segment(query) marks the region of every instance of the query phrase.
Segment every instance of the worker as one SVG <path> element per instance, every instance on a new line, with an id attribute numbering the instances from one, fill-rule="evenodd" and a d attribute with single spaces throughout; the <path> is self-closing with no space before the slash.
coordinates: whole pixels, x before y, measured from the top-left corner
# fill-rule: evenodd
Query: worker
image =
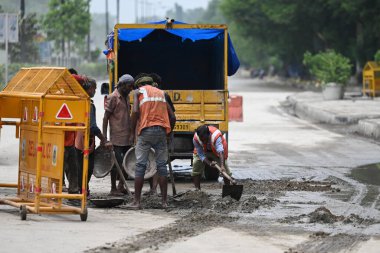
<path id="1" fill-rule="evenodd" d="M 113 145 L 106 139 L 97 125 L 96 120 L 96 109 L 92 99 L 91 101 L 90 114 L 90 127 L 89 150 L 88 165 L 87 190 L 87 196 L 90 196 L 89 182 L 93 173 L 94 165 L 95 136 L 101 140 L 100 144 L 106 146 L 104 147 L 109 148 Z M 77 154 L 78 164 L 80 167 L 78 175 L 78 182 L 80 189 L 81 193 L 83 193 L 83 187 L 82 183 L 83 175 L 83 168 L 84 142 L 84 133 L 78 130 L 75 141 L 75 146 Z M 95 80 L 82 76 L 73 75 L 78 81 L 89 96 L 90 98 L 94 97 L 96 91 L 97 85 Z"/>
<path id="2" fill-rule="evenodd" d="M 133 204 L 129 206 L 132 209 L 141 209 L 141 205 L 140 200 L 148 158 L 149 152 L 152 147 L 155 151 L 155 157 L 158 174 L 158 182 L 160 187 L 162 199 L 162 207 L 166 208 L 168 204 L 167 201 L 167 163 L 168 153 L 166 140 L 173 128 L 175 123 L 175 117 L 170 107 L 165 101 L 164 91 L 152 86 L 153 82 L 152 77 L 144 76 L 137 79 L 135 83 L 138 88 L 134 92 L 134 100 L 132 114 L 132 133 L 134 133 L 137 121 L 140 121 L 137 130 L 137 142 L 135 150 L 136 155 L 135 184 L 135 195 Z"/>
<path id="3" fill-rule="evenodd" d="M 206 165 L 212 168 L 216 168 L 216 164 L 220 165 L 221 170 L 226 172 L 230 176 L 232 175 L 227 164 L 228 152 L 228 148 L 227 143 L 221 131 L 214 126 L 200 125 L 196 130 L 193 139 L 194 148 L 193 161 L 192 177 L 195 188 L 199 190 L 201 189 L 200 185 L 201 177 L 204 173 L 205 165 Z M 231 183 L 227 178 L 223 177 L 224 182 L 227 186 Z"/>
<path id="4" fill-rule="evenodd" d="M 130 108 L 129 93 L 133 90 L 134 84 L 134 80 L 132 76 L 127 74 L 121 76 L 117 84 L 116 88 L 111 95 L 108 96 L 105 105 L 105 110 L 103 120 L 103 133 L 106 138 L 107 135 L 108 122 L 110 126 L 110 141 L 112 144 L 116 159 L 119 164 L 119 167 L 122 168 L 123 158 L 124 156 L 131 146 L 130 139 Z M 114 166 L 111 171 L 111 188 L 110 195 L 118 196 L 129 193 L 124 187 L 121 180 L 116 188 L 116 180 L 118 175 L 116 166 Z M 124 170 L 124 177 L 127 178 L 127 175 Z"/>
<path id="5" fill-rule="evenodd" d="M 158 175 L 156 172 L 152 177 L 148 179 L 150 186 L 150 191 L 146 194 L 155 195 L 157 194 L 158 177 Z M 143 75 L 150 76 L 153 80 L 152 86 L 161 89 L 162 87 L 162 78 L 156 73 L 154 73 L 146 74 Z M 165 94 L 165 99 L 168 104 L 172 110 L 175 115 L 175 108 L 170 96 L 166 91 Z M 173 130 L 170 135 L 167 139 L 167 144 L 169 149 L 172 147 L 173 143 Z M 143 76 L 141 73 L 139 76 Z M 169 156 L 168 159 L 172 159 Z"/>

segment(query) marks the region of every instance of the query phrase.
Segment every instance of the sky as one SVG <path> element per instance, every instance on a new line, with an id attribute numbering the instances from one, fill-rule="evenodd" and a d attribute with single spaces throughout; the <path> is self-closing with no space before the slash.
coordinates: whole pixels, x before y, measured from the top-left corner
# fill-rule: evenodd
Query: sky
<path id="1" fill-rule="evenodd" d="M 170 9 L 174 9 L 175 3 L 179 4 L 184 10 L 189 9 L 193 9 L 199 7 L 206 8 L 208 4 L 209 0 L 120 0 L 120 23 L 135 23 L 136 17 L 136 1 L 138 6 L 137 11 L 137 15 L 140 19 L 141 16 L 151 16 L 155 15 L 161 17 L 161 15 L 164 20 L 166 11 Z M 106 8 L 105 6 L 106 0 L 91 0 L 90 13 L 104 13 Z M 108 0 L 108 9 L 110 14 L 116 16 L 116 0 Z"/>

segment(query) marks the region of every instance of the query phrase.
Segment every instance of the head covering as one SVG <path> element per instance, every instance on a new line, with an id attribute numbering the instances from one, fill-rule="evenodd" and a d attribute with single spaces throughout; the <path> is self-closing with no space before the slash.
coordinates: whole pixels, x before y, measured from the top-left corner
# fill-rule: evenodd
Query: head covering
<path id="1" fill-rule="evenodd" d="M 76 80 L 79 84 L 83 85 L 83 84 L 85 81 L 83 77 L 79 75 L 75 74 L 72 74 L 72 75 Z"/>
<path id="2" fill-rule="evenodd" d="M 147 76 L 144 76 L 140 78 L 135 81 L 135 84 L 138 86 L 145 84 L 151 84 L 153 83 L 153 79 L 151 77 Z"/>
<path id="3" fill-rule="evenodd" d="M 134 79 L 131 75 L 127 74 L 125 74 L 119 78 L 118 84 L 123 83 L 128 84 L 132 84 L 134 83 Z"/>

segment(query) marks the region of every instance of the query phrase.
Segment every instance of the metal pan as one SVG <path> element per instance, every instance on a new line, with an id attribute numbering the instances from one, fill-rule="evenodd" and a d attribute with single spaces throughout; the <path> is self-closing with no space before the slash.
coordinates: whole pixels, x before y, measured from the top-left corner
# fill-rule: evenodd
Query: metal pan
<path id="1" fill-rule="evenodd" d="M 102 146 L 100 146 L 95 149 L 94 166 L 93 175 L 97 178 L 102 178 L 108 175 L 111 170 L 113 166 L 113 163 L 111 155 L 111 151 Z"/>
<path id="2" fill-rule="evenodd" d="M 110 208 L 123 204 L 125 200 L 122 198 L 111 198 L 107 199 L 90 199 L 90 202 L 94 204 L 96 207 L 103 208 Z"/>
<path id="3" fill-rule="evenodd" d="M 136 156 L 135 153 L 135 148 L 133 147 L 134 148 L 130 148 L 124 157 L 123 163 L 123 167 L 128 176 L 135 179 Z M 155 159 L 155 153 L 154 149 L 151 149 L 148 156 L 148 162 L 145 174 L 144 179 L 148 179 L 152 177 L 157 171 L 157 169 Z"/>

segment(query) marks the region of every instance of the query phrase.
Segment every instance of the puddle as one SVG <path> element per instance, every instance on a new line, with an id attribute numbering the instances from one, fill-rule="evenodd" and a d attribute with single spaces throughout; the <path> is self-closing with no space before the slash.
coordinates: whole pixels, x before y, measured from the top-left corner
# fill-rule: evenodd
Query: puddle
<path id="1" fill-rule="evenodd" d="M 371 165 L 367 165 L 361 166 L 352 170 L 350 176 L 356 180 L 362 183 L 374 185 L 380 185 L 380 164 L 369 164 Z"/>

